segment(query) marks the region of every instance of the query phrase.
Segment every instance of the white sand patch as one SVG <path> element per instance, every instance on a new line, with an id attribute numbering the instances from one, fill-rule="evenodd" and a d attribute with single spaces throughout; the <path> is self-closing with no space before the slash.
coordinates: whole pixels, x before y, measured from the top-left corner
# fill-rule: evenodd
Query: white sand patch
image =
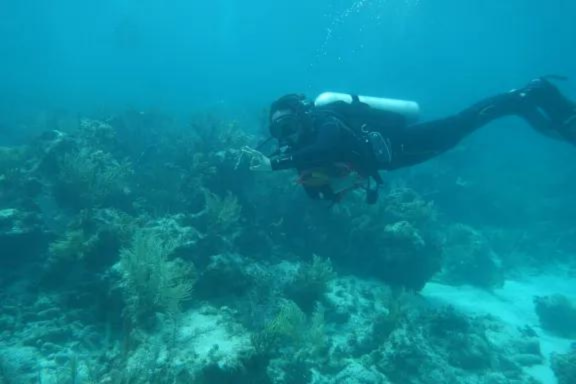
<path id="1" fill-rule="evenodd" d="M 544 384 L 558 384 L 550 367 L 550 355 L 554 353 L 565 353 L 569 351 L 572 340 L 554 336 L 541 329 L 533 301 L 534 296 L 543 296 L 555 294 L 561 294 L 571 297 L 576 297 L 576 279 L 562 276 L 542 275 L 528 277 L 522 280 L 507 281 L 503 288 L 498 289 L 491 293 L 474 287 L 464 286 L 449 286 L 436 283 L 429 283 L 422 292 L 423 296 L 433 302 L 451 305 L 467 314 L 478 315 L 489 314 L 512 326 L 521 327 L 529 326 L 535 330 L 539 336 L 542 352 L 545 358 L 545 364 L 527 369 L 527 373 Z"/>
<path id="2" fill-rule="evenodd" d="M 192 350 L 197 356 L 199 361 L 216 363 L 222 367 L 229 365 L 235 365 L 242 354 L 251 348 L 250 338 L 248 333 L 239 325 L 235 323 L 232 319 L 226 312 L 211 308 L 208 310 L 192 312 L 186 315 L 179 333 L 179 340 L 183 349 Z"/>

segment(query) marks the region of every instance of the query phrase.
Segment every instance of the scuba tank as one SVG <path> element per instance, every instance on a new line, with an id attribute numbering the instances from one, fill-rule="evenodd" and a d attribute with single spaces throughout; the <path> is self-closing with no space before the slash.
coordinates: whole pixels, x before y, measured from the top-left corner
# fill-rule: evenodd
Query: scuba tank
<path id="1" fill-rule="evenodd" d="M 334 103 L 341 102 L 351 105 L 355 103 L 360 103 L 368 106 L 374 109 L 395 114 L 400 115 L 409 123 L 414 123 L 419 119 L 420 113 L 420 108 L 418 103 L 413 101 L 375 97 L 332 92 L 324 92 L 317 96 L 314 102 L 314 107 L 324 107 Z"/>

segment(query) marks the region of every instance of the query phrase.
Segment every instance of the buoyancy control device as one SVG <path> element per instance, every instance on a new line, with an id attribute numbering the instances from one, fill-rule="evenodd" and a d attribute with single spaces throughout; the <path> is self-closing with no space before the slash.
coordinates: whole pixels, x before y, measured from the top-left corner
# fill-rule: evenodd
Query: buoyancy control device
<path id="1" fill-rule="evenodd" d="M 370 175 L 376 182 L 376 188 L 370 187 L 370 177 L 367 179 L 368 185 L 367 190 L 367 201 L 374 203 L 377 198 L 378 185 L 382 184 L 382 180 L 378 172 L 378 168 L 383 168 L 392 162 L 392 153 L 390 141 L 390 136 L 394 136 L 394 132 L 403 129 L 408 125 L 416 122 L 420 115 L 420 108 L 418 103 L 413 101 L 350 94 L 334 92 L 323 92 L 315 98 L 313 104 L 316 111 L 323 111 L 340 117 L 347 127 L 352 131 L 357 138 L 366 144 L 379 165 Z M 331 183 L 333 188 L 335 183 Z M 332 180 L 335 182 L 340 180 Z"/>
<path id="2" fill-rule="evenodd" d="M 392 152 L 390 146 L 390 138 L 410 124 L 415 122 L 419 119 L 420 109 L 419 104 L 413 101 L 338 93 L 334 92 L 324 92 L 314 99 L 314 106 L 317 111 L 323 111 L 338 116 L 348 129 L 352 131 L 356 137 L 368 146 L 379 164 L 384 166 L 392 161 Z"/>

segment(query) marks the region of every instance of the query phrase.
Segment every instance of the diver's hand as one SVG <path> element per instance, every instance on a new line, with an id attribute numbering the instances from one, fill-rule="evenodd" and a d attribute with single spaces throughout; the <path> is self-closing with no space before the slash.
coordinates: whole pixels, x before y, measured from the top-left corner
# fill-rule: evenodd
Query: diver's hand
<path id="1" fill-rule="evenodd" d="M 249 164 L 250 170 L 257 171 L 272 171 L 272 167 L 270 159 L 261 152 L 247 146 L 242 148 L 242 152 L 249 156 L 250 160 Z"/>

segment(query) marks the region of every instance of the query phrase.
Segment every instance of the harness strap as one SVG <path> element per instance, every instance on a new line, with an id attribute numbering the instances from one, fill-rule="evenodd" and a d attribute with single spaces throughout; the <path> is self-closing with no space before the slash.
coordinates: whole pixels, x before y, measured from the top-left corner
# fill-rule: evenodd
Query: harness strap
<path id="1" fill-rule="evenodd" d="M 354 129 L 350 127 L 342 120 L 337 118 L 340 124 L 339 125 L 348 132 L 358 141 L 361 146 L 369 145 L 364 138 L 360 135 Z M 378 171 L 377 167 L 369 167 L 372 168 L 368 170 L 367 176 L 373 178 L 378 185 L 383 185 L 384 182 Z M 359 102 L 358 95 L 352 95 L 354 102 Z M 364 156 L 361 153 L 360 156 Z"/>

